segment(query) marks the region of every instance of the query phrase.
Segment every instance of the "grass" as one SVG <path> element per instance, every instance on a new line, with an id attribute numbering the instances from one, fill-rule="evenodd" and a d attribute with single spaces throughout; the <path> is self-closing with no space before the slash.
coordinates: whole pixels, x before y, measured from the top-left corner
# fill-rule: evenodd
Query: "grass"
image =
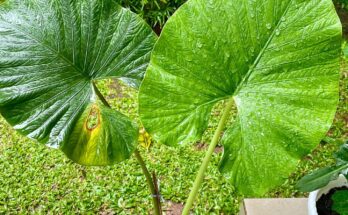
<path id="1" fill-rule="evenodd" d="M 62 152 L 48 148 L 19 135 L 0 118 L 0 213 L 41 214 L 49 213 L 54 214 L 84 214 L 88 213 L 111 214 L 147 214 L 152 206 L 145 179 L 135 159 L 133 158 L 119 165 L 106 167 L 84 167 L 77 165 L 66 159 Z M 151 170 L 156 170 L 161 183 L 161 192 L 166 210 L 170 210 L 172 204 L 185 202 L 191 185 L 204 154 L 204 143 L 210 139 L 218 118 L 214 117 L 201 143 L 191 146 L 183 146 L 177 149 L 156 144 L 148 151 L 140 149 Z M 235 214 L 238 210 L 239 201 L 242 197 L 237 194 L 232 186 L 218 172 L 216 168 L 222 153 L 215 153 L 206 175 L 204 184 L 194 210 L 194 214 Z M 294 190 L 294 185 L 298 179 L 311 170 L 321 167 L 333 162 L 331 155 L 337 148 L 338 144 L 334 142 L 328 143 L 323 142 L 313 153 L 305 158 L 299 165 L 297 169 L 283 185 L 269 193 L 264 197 L 297 197 L 305 195 Z M 98 84 L 101 90 L 113 107 L 137 120 L 136 92 L 113 80 L 108 80 Z M 333 126 L 328 135 L 336 140 L 342 140 L 348 137 L 347 118 L 347 100 L 348 72 L 342 72 L 340 106 Z M 221 108 L 220 103 L 211 115 L 218 116 Z"/>

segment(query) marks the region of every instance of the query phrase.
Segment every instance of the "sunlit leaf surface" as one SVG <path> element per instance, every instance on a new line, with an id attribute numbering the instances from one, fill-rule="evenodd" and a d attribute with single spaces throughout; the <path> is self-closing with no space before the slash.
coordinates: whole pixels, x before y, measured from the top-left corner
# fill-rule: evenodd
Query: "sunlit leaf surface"
<path id="1" fill-rule="evenodd" d="M 198 140 L 206 129 L 213 105 L 220 101 L 233 97 L 239 113 L 233 125 L 227 129 L 222 140 L 224 147 L 224 156 L 221 162 L 221 170 L 242 193 L 249 195 L 261 195 L 271 188 L 282 183 L 295 168 L 300 158 L 309 153 L 321 140 L 331 125 L 338 102 L 339 59 L 341 50 L 341 25 L 330 0 L 267 0 L 263 1 L 247 0 L 218 0 L 214 1 L 190 0 L 169 20 L 155 47 L 148 71 L 140 90 L 140 114 L 145 128 L 159 142 L 173 146 Z"/>

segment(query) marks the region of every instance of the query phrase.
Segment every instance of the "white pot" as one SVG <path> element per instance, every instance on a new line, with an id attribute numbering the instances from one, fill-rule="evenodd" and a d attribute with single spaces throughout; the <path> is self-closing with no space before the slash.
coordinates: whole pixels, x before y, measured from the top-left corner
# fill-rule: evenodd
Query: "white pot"
<path id="1" fill-rule="evenodd" d="M 334 181 L 332 181 L 326 186 L 325 187 L 315 191 L 311 192 L 308 199 L 308 211 L 309 215 L 318 215 L 316 207 L 316 203 L 323 194 L 325 194 L 329 193 L 330 190 L 336 187 L 341 187 L 343 186 L 348 187 L 348 182 L 346 178 L 342 175 L 340 175 L 338 179 Z"/>

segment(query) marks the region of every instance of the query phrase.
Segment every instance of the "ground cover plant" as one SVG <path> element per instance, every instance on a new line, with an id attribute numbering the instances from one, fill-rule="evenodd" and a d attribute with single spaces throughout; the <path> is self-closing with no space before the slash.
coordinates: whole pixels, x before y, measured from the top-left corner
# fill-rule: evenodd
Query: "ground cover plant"
<path id="1" fill-rule="evenodd" d="M 69 212 L 82 213 L 92 212 L 96 213 L 137 214 L 148 213 L 151 201 L 145 186 L 146 182 L 136 162 L 133 158 L 123 164 L 108 168 L 88 167 L 84 168 L 74 164 L 59 154 L 18 135 L 3 121 L 0 121 L 0 165 L 2 170 L 0 174 L 1 181 L 0 198 L 0 212 L 38 213 L 57 212 L 65 213 Z M 177 150 L 155 144 L 149 150 L 146 159 L 152 169 L 158 169 L 161 182 L 161 189 L 167 210 L 173 210 L 181 205 L 173 204 L 184 202 L 195 174 L 195 170 L 199 167 L 200 159 L 204 154 L 206 143 L 210 139 L 217 124 L 217 120 L 212 120 L 202 140 L 193 146 L 182 146 Z M 221 149 L 217 148 L 213 156 L 212 164 L 208 169 L 201 195 L 194 210 L 195 214 L 219 213 L 234 214 L 238 209 L 238 202 L 239 196 L 234 192 L 234 188 L 224 178 L 219 175 L 216 168 L 221 157 Z M 333 162 L 330 158 L 331 152 L 337 148 L 335 143 L 327 139 L 316 151 L 302 161 L 295 173 L 280 187 L 265 195 L 269 197 L 290 197 L 303 195 L 293 188 L 294 183 L 307 171 L 325 165 L 329 162 Z M 136 92 L 117 81 L 101 81 L 98 86 L 113 108 L 133 118 L 137 118 Z M 341 101 L 334 125 L 328 135 L 336 139 L 347 135 L 346 119 L 347 107 L 347 73 L 342 68 L 341 95 Z M 221 114 L 222 103 L 219 103 L 210 114 L 214 119 Z M 121 182 L 115 180 L 121 178 L 125 179 Z M 215 192 L 223 189 L 225 192 Z"/>

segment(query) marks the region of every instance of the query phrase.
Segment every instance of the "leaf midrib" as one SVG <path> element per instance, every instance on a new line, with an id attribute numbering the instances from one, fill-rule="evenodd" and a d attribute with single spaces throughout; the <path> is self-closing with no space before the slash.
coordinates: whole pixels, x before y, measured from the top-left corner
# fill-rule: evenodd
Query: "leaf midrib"
<path id="1" fill-rule="evenodd" d="M 234 97 L 234 101 L 236 97 L 240 91 L 247 82 L 250 76 L 261 59 L 265 51 L 268 47 L 269 45 L 272 41 L 276 33 L 276 31 L 279 27 L 282 22 L 282 18 L 286 15 L 293 1 L 294 0 L 290 0 L 290 1 L 282 15 L 282 17 L 281 15 L 277 24 L 273 30 L 269 38 L 259 53 L 253 64 L 249 69 L 247 73 L 244 77 L 243 79 L 237 87 L 232 97 Z M 244 146 L 245 142 L 244 130 L 245 130 L 243 126 L 243 120 L 238 107 L 237 101 L 235 101 L 235 104 L 236 104 L 239 117 L 237 117 L 239 120 L 241 136 L 241 145 L 242 145 L 238 150 L 238 154 L 240 154 L 241 150 L 245 148 Z"/>
<path id="2" fill-rule="evenodd" d="M 270 36 L 265 44 L 254 61 L 252 65 L 253 66 L 250 66 L 248 71 L 241 82 L 239 84 L 233 95 L 234 96 L 238 95 L 239 91 L 240 92 L 244 85 L 246 85 L 249 79 L 249 78 L 260 61 L 264 53 L 272 41 L 276 34 L 276 32 L 279 28 L 280 24 L 282 23 L 282 19 L 287 13 L 293 1 L 294 0 L 290 0 L 286 8 L 283 13 L 279 18 L 277 25 L 274 28 Z"/>

